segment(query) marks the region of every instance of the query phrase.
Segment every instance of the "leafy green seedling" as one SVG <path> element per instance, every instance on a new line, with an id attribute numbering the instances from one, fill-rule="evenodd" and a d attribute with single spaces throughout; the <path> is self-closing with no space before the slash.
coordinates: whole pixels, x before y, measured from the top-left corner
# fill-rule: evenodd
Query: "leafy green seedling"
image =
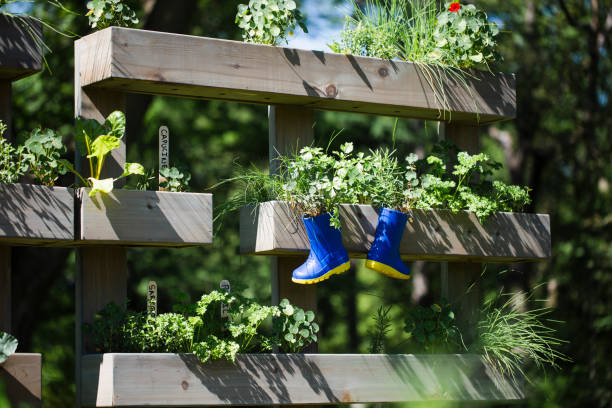
<path id="1" fill-rule="evenodd" d="M 99 30 L 112 26 L 131 27 L 139 23 L 136 13 L 126 4 L 121 0 L 92 0 L 87 3 L 88 11 L 86 15 L 89 19 L 89 25 L 93 28 Z"/>
<path id="2" fill-rule="evenodd" d="M 61 136 L 56 134 L 54 130 L 38 128 L 32 131 L 29 137 L 24 144 L 24 153 L 23 157 L 29 166 L 29 170 L 33 175 L 42 185 L 53 186 L 60 175 L 66 174 L 68 169 L 61 163 L 60 156 L 66 152 L 66 148 L 63 143 Z"/>
<path id="3" fill-rule="evenodd" d="M 65 160 L 59 160 L 67 169 L 75 174 L 81 181 L 84 186 L 92 188 L 88 195 L 93 196 L 97 193 L 109 193 L 113 190 L 114 182 L 130 175 L 144 175 L 145 171 L 144 167 L 138 163 L 125 163 L 123 174 L 117 178 L 112 178 L 100 179 L 105 160 L 110 153 L 121 146 L 121 140 L 125 133 L 125 126 L 126 122 L 125 115 L 119 111 L 114 111 L 107 118 L 103 125 L 94 120 L 78 120 L 75 132 L 75 140 L 77 148 L 81 154 L 88 159 L 90 175 L 87 180 L 79 173 L 75 169 L 69 161 Z"/>
<path id="4" fill-rule="evenodd" d="M 167 191 L 176 192 L 184 192 L 189 191 L 189 182 L 191 179 L 191 175 L 188 171 L 182 172 L 175 167 L 170 168 L 164 168 L 160 169 L 160 174 L 164 179 L 164 181 L 160 182 L 160 188 L 166 189 Z"/>
<path id="5" fill-rule="evenodd" d="M 238 11 L 235 21 L 243 32 L 243 38 L 245 42 L 273 45 L 278 45 L 282 40 L 286 40 L 287 33 L 292 35 L 296 25 L 299 25 L 305 33 L 309 33 L 303 17 L 298 9 L 295 0 L 250 0 L 248 5 L 242 4 L 238 5 Z"/>

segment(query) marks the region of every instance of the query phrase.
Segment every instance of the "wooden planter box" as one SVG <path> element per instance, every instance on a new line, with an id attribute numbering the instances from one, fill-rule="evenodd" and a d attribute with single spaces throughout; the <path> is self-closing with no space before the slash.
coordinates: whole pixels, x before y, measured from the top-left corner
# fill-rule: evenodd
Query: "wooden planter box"
<path id="1" fill-rule="evenodd" d="M 473 72 L 474 78 L 467 78 L 468 89 L 457 81 L 450 79 L 443 81 L 444 91 L 432 88 L 430 75 L 414 63 L 245 43 L 218 39 L 115 27 L 111 27 L 75 41 L 75 60 L 79 69 L 80 85 L 129 93 L 141 93 L 224 100 L 273 105 L 296 105 L 310 108 L 426 119 L 473 123 L 488 123 L 516 117 L 515 76 L 510 74 Z M 442 93 L 448 97 L 447 105 L 440 103 Z M 440 115 L 444 108 L 453 114 Z"/>
<path id="2" fill-rule="evenodd" d="M 89 407 L 125 407 L 130 406 L 185 407 L 225 405 L 329 404 L 352 403 L 447 401 L 512 401 L 524 398 L 521 386 L 503 380 L 479 355 L 383 355 L 319 354 L 254 354 L 239 355 L 235 364 L 225 361 L 202 363 L 193 354 L 102 354 L 82 356 L 82 405 Z"/>
<path id="3" fill-rule="evenodd" d="M 42 62 L 41 45 L 35 41 L 34 36 L 42 39 L 42 23 L 38 21 L 25 17 L 15 18 L 0 14 L 0 80 L 5 80 L 14 81 L 20 78 L 36 73 L 42 69 Z"/>
<path id="4" fill-rule="evenodd" d="M 406 227 L 400 247 L 402 257 L 408 260 L 465 261 L 509 262 L 542 260 L 551 257 L 550 221 L 548 214 L 498 213 L 491 216 L 485 224 L 481 224 L 473 213 L 463 211 L 456 214 L 446 210 L 414 210 Z M 255 207 L 246 207 L 241 210 L 240 221 L 241 253 L 256 255 L 302 256 L 310 250 L 309 242 L 300 215 L 294 213 L 286 202 L 270 201 Z M 343 243 L 352 258 L 364 258 L 374 238 L 379 213 L 370 205 L 343 205 L 340 209 Z"/>
<path id="5" fill-rule="evenodd" d="M 78 245 L 105 245 L 183 247 L 212 244 L 212 194 L 125 190 L 118 189 L 108 194 L 98 194 L 92 198 L 88 196 L 89 189 L 80 188 L 77 195 L 78 220 L 75 231 L 75 237 Z"/>
<path id="6" fill-rule="evenodd" d="M 12 407 L 24 406 L 33 407 L 41 407 L 41 396 L 42 358 L 41 354 L 27 353 L 17 353 L 10 356 L 8 360 L 0 366 L 0 381 Z"/>
<path id="7" fill-rule="evenodd" d="M 74 224 L 74 197 L 72 188 L 52 187 L 24 184 L 0 184 L 0 244 L 11 245 L 61 245 L 72 244 Z"/>

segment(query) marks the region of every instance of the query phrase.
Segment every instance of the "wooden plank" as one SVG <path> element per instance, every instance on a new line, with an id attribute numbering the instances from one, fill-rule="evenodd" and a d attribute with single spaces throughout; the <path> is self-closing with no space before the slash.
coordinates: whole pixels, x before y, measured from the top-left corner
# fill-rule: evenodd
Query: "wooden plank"
<path id="1" fill-rule="evenodd" d="M 12 291 L 11 286 L 11 247 L 0 245 L 0 331 L 10 333 L 12 326 L 12 314 L 11 301 L 12 297 L 11 295 Z"/>
<path id="2" fill-rule="evenodd" d="M 314 137 L 313 127 L 314 123 L 314 112 L 307 108 L 296 106 L 269 106 L 269 147 L 270 171 L 273 175 L 278 173 L 280 164 L 277 159 L 279 155 L 287 155 L 312 142 Z M 278 304 L 280 300 L 287 298 L 295 305 L 306 310 L 317 312 L 317 300 L 316 285 L 302 285 L 291 282 L 292 271 L 305 261 L 304 253 L 298 259 L 288 259 L 284 257 L 271 258 L 272 304 Z M 317 344 L 313 344 L 306 351 L 311 352 L 317 352 Z"/>
<path id="3" fill-rule="evenodd" d="M 495 213 L 484 224 L 480 223 L 474 213 L 462 211 L 455 214 L 447 210 L 414 210 L 409 214 L 412 221 L 407 224 L 400 247 L 402 258 L 409 260 L 426 260 L 508 262 L 543 260 L 549 258 L 551 253 L 550 221 L 548 215 L 520 213 Z M 241 210 L 240 219 L 241 253 L 256 255 L 299 255 L 309 251 L 309 242 L 299 215 L 293 212 L 287 203 L 273 201 L 260 204 L 258 208 L 246 207 Z M 352 258 L 364 258 L 374 238 L 378 217 L 377 211 L 370 205 L 341 205 L 340 212 L 342 227 L 343 243 Z"/>
<path id="4" fill-rule="evenodd" d="M 84 339 L 82 333 L 82 323 L 92 323 L 96 313 L 104 307 L 107 303 L 112 301 L 121 306 L 125 306 L 127 298 L 127 256 L 126 249 L 122 247 L 91 247 L 78 250 L 75 277 L 75 301 L 76 305 L 75 330 L 75 354 L 76 406 L 80 407 L 81 386 L 80 381 L 81 376 L 80 357 L 83 353 L 92 349 L 91 339 Z M 125 94 L 109 90 L 93 89 L 83 89 L 80 72 L 81 61 L 88 61 L 86 56 L 82 58 L 82 53 L 86 53 L 90 48 L 80 49 L 75 46 L 75 117 L 80 117 L 84 119 L 92 119 L 102 122 L 114 110 L 126 111 L 126 99 Z M 126 158 L 127 134 L 122 138 L 120 148 L 114 150 L 106 160 L 102 178 L 118 177 L 122 174 Z M 76 167 L 80 169 L 82 174 L 86 174 L 83 160 L 77 151 L 75 157 Z M 99 62 L 100 68 L 105 64 L 101 58 Z M 123 180 L 115 186 L 123 186 Z M 94 43 L 93 49 L 99 51 Z M 98 58 L 103 57 L 99 53 Z"/>
<path id="5" fill-rule="evenodd" d="M 15 407 L 19 406 L 40 407 L 42 394 L 41 384 L 42 372 L 42 358 L 41 354 L 29 353 L 17 353 L 10 356 L 8 360 L 0 366 L 0 383 L 3 383 L 5 391 L 11 405 Z"/>
<path id="6" fill-rule="evenodd" d="M 89 197 L 88 193 L 89 189 L 81 189 L 79 193 L 80 199 L 80 226 L 78 227 L 77 244 L 98 245 L 149 246 L 173 246 L 180 247 L 212 244 L 212 194 L 125 190 L 117 189 L 108 194 Z"/>
<path id="7" fill-rule="evenodd" d="M 0 13 L 0 80 L 6 80 L 13 81 L 33 74 L 39 72 L 42 68 L 42 48 L 36 38 L 42 39 L 42 23 L 33 19 L 22 16 L 15 18 Z"/>
<path id="8" fill-rule="evenodd" d="M 443 81 L 448 107 L 454 115 L 441 117 L 440 112 L 444 105 L 440 102 L 443 91 L 432 88 L 430 76 L 413 63 L 261 45 L 209 38 L 114 27 L 90 35 L 75 42 L 76 49 L 83 50 L 80 73 L 84 84 L 127 92 L 283 105 L 304 106 L 314 109 L 332 110 L 436 120 L 449 120 L 476 123 L 487 123 L 516 117 L 515 75 L 474 72 L 475 79 L 467 79 L 468 89 L 454 80 Z"/>
<path id="9" fill-rule="evenodd" d="M 18 245 L 72 244 L 74 237 L 74 194 L 72 188 L 58 187 L 53 187 L 25 184 L 0 184 L 0 243 Z"/>
<path id="10" fill-rule="evenodd" d="M 463 340 L 468 345 L 472 344 L 477 335 L 477 327 L 479 318 L 481 291 L 480 280 L 483 265 L 479 263 L 462 263 L 450 262 L 442 266 L 441 275 L 441 285 L 442 297 L 451 302 L 456 313 L 456 322 L 462 334 Z M 439 127 L 442 137 L 451 141 L 462 151 L 466 151 L 471 154 L 479 154 L 479 133 L 477 127 L 467 125 L 442 123 Z M 550 258 L 550 227 L 548 221 L 548 236 L 545 242 L 548 256 Z M 527 237 L 533 238 L 535 231 L 531 230 L 524 234 L 524 238 L 520 236 L 515 236 L 523 243 Z M 502 225 L 497 234 L 513 234 L 512 230 Z M 502 248 L 495 248 L 495 254 L 500 255 Z"/>
<path id="11" fill-rule="evenodd" d="M 106 354 L 83 356 L 83 406 L 111 407 L 160 406 L 207 406 L 301 404 L 342 404 L 351 403 L 453 401 L 515 401 L 524 398 L 521 388 L 503 380 L 479 355 L 375 355 L 343 354 L 279 354 L 239 355 L 235 364 L 225 361 L 202 363 L 192 354 Z"/>

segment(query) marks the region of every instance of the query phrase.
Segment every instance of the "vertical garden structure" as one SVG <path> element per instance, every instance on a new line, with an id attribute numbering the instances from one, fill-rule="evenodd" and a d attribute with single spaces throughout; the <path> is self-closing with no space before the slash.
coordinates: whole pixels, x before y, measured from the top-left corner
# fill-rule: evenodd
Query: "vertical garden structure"
<path id="1" fill-rule="evenodd" d="M 101 121 L 113 110 L 125 108 L 125 93 L 141 93 L 269 105 L 269 148 L 272 172 L 275 155 L 289 153 L 313 140 L 313 110 L 319 109 L 420 119 L 439 120 L 442 109 L 452 121 L 440 123 L 440 135 L 454 141 L 461 149 L 471 152 L 478 150 L 478 126 L 515 117 L 515 79 L 513 75 L 480 73 L 465 86 L 454 83 L 444 84 L 449 106 L 443 106 L 421 70 L 411 63 L 259 45 L 199 37 L 112 27 L 83 38 L 75 42 L 75 115 Z M 79 250 L 77 278 L 77 393 L 81 406 L 174 406 L 307 404 L 444 400 L 459 401 L 509 401 L 523 398 L 522 389 L 500 377 L 479 355 L 342 355 L 304 354 L 240 355 L 235 365 L 228 362 L 201 363 L 192 355 L 162 354 L 90 354 L 92 348 L 79 329 L 83 322 L 92 322 L 94 314 L 110 301 L 123 304 L 126 297 L 126 244 L 139 245 L 138 239 L 111 245 L 102 239 Z M 548 216 L 528 214 L 496 214 L 485 228 L 469 213 L 450 214 L 444 211 L 414 212 L 414 222 L 407 226 L 402 247 L 403 258 L 443 261 L 443 295 L 460 303 L 462 327 L 474 327 L 479 292 L 460 297 L 481 273 L 481 261 L 513 262 L 544 259 L 550 256 L 550 232 Z M 254 218 L 244 210 L 241 219 L 241 251 L 246 254 L 271 255 L 271 279 L 273 302 L 286 297 L 300 307 L 316 311 L 316 287 L 292 284 L 291 270 L 303 262 L 308 246 L 301 226 L 292 227 L 286 204 L 274 202 L 261 205 Z M 376 224 L 376 212 L 369 206 L 343 206 L 343 238 L 352 257 L 364 257 Z M 127 149 L 125 144 L 114 155 L 107 176 L 119 176 Z M 165 216 L 186 220 L 192 216 L 176 212 Z"/>
<path id="2" fill-rule="evenodd" d="M 56 244 L 72 240 L 72 221 L 70 217 L 72 205 L 72 196 L 68 189 L 56 189 L 44 187 L 18 184 L 0 184 L 0 331 L 11 333 L 12 322 L 11 311 L 11 245 L 33 245 Z M 41 47 L 34 37 L 42 38 L 42 24 L 30 19 L 16 19 L 0 13 L 0 119 L 9 127 L 4 136 L 11 140 L 11 99 L 13 82 L 41 71 L 42 67 Z M 16 406 L 21 402 L 40 407 L 41 397 L 41 355 L 32 353 L 18 353 L 11 356 L 0 368 L 0 380 L 3 384 L 10 403 Z M 55 219 L 46 215 L 47 212 L 67 210 Z"/>

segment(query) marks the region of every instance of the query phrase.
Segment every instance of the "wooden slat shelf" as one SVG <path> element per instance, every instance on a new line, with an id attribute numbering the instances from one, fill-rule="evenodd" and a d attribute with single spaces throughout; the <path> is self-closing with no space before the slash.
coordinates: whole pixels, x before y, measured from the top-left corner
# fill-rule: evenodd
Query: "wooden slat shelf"
<path id="1" fill-rule="evenodd" d="M 2 383 L 7 396 L 12 407 L 24 406 L 33 407 L 40 407 L 42 391 L 41 388 L 42 358 L 41 354 L 31 353 L 17 353 L 10 356 L 8 360 L 0 366 L 0 383 Z"/>
<path id="2" fill-rule="evenodd" d="M 81 87 L 107 88 L 114 91 L 224 100 L 263 104 L 305 106 L 309 108 L 436 120 L 440 120 L 442 91 L 431 88 L 429 76 L 413 63 L 261 45 L 200 37 L 115 27 L 111 27 L 75 41 L 75 53 Z M 514 118 L 516 113 L 515 77 L 511 74 L 493 74 L 482 72 L 474 72 L 475 79 L 468 79 L 469 89 L 450 80 L 445 83 L 446 106 L 453 114 L 444 116 L 444 120 L 471 123 L 487 123 Z"/>
<path id="3" fill-rule="evenodd" d="M 391 402 L 453 401 L 514 401 L 524 398 L 521 386 L 504 380 L 479 355 L 378 355 L 332 354 L 253 354 L 239 355 L 235 364 L 225 361 L 202 363 L 192 354 L 101 354 L 82 356 L 82 406 L 95 407 L 131 407 L 140 406 L 175 407 L 231 405 L 324 404 Z"/>
<path id="4" fill-rule="evenodd" d="M 76 245 L 106 245 L 180 247 L 198 246 L 212 243 L 212 194 L 122 190 L 115 190 L 109 194 L 100 194 L 89 198 L 88 189 L 81 188 L 78 193 L 77 201 L 78 211 L 75 232 Z"/>
<path id="5" fill-rule="evenodd" d="M 22 17 L 19 19 L 0 14 L 0 80 L 5 80 L 14 81 L 41 71 L 42 67 L 42 61 L 41 46 L 34 40 L 34 36 L 42 37 L 42 23 L 34 20 Z"/>
<path id="6" fill-rule="evenodd" d="M 551 256 L 550 220 L 548 214 L 498 213 L 492 216 L 482 225 L 473 213 L 463 211 L 456 214 L 446 210 L 413 210 L 410 215 L 412 222 L 407 222 L 400 248 L 402 258 L 409 260 L 512 262 L 544 260 Z M 264 203 L 256 207 L 245 207 L 241 210 L 240 223 L 241 253 L 254 255 L 303 256 L 309 251 L 309 242 L 300 216 L 294 213 L 286 202 L 273 201 Z M 342 205 L 340 209 L 343 243 L 352 258 L 364 258 L 374 238 L 379 213 L 370 205 Z"/>
<path id="7" fill-rule="evenodd" d="M 0 184 L 0 244 L 7 245 L 71 245 L 74 238 L 74 195 L 72 189 L 63 187 L 52 187 L 24 184 Z"/>

